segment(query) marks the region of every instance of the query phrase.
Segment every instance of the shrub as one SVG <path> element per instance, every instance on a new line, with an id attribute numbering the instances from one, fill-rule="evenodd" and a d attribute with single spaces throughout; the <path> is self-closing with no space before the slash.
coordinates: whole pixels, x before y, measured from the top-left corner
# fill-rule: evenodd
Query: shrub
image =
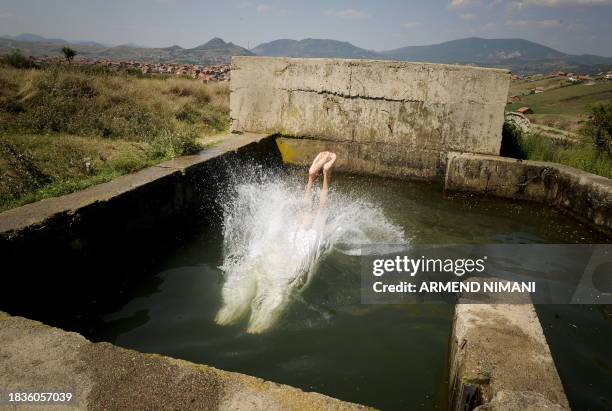
<path id="1" fill-rule="evenodd" d="M 604 105 L 598 105 L 592 108 L 590 117 L 583 129 L 583 133 L 590 139 L 600 152 L 605 153 L 612 156 L 612 102 Z"/>
<path id="2" fill-rule="evenodd" d="M 197 135 L 192 131 L 194 130 L 184 129 L 173 132 L 166 130 L 156 137 L 151 144 L 153 157 L 160 160 L 167 159 L 182 155 L 192 154 L 203 148 L 196 140 Z"/>
<path id="3" fill-rule="evenodd" d="M 2 57 L 0 60 L 1 63 L 11 66 L 15 68 L 24 69 L 36 68 L 38 66 L 29 58 L 24 56 L 19 49 L 14 49 L 8 54 Z"/>

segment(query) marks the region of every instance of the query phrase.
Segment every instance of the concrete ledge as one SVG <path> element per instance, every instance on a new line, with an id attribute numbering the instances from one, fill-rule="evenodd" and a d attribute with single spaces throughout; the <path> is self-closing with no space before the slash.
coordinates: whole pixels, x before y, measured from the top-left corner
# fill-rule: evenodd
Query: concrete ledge
<path id="1" fill-rule="evenodd" d="M 554 163 L 519 160 L 501 157 L 471 154 L 449 153 L 445 182 L 445 190 L 479 193 L 508 198 L 546 203 L 570 214 L 607 235 L 612 237 L 612 180 L 566 166 Z"/>
<path id="2" fill-rule="evenodd" d="M 458 304 L 455 308 L 452 335 L 450 345 L 450 362 L 449 397 L 452 410 L 570 410 L 569 405 L 536 312 L 532 304 Z"/>
<path id="3" fill-rule="evenodd" d="M 302 139 L 282 137 L 277 137 L 276 142 L 284 163 L 308 167 L 318 152 L 325 150 L 331 150 L 339 154 L 336 166 L 337 171 L 360 174 L 368 174 L 380 176 L 418 179 L 423 180 L 442 180 L 446 164 L 446 154 L 436 150 L 413 149 L 407 146 L 398 145 L 390 149 L 387 143 L 364 143 L 329 141 L 314 139 Z"/>
<path id="4" fill-rule="evenodd" d="M 364 410 L 368 407 L 341 401 L 316 393 L 308 393 L 292 387 L 265 381 L 261 379 L 158 355 L 144 354 L 114 346 L 107 343 L 92 343 L 78 334 L 50 327 L 38 322 L 0 312 L 0 387 L 6 391 L 57 391 L 62 390 L 75 392 L 75 400 L 71 405 L 77 409 L 129 409 L 224 410 L 299 410 L 310 409 L 333 410 Z M 32 409 L 42 409 L 46 407 L 28 407 Z"/>

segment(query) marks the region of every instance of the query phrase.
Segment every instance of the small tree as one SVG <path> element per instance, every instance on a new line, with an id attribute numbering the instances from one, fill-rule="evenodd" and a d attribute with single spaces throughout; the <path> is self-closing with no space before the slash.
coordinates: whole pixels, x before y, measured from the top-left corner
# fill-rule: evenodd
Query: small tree
<path id="1" fill-rule="evenodd" d="M 71 62 L 77 53 L 76 52 L 76 51 L 69 47 L 65 46 L 61 50 L 67 62 Z"/>
<path id="2" fill-rule="evenodd" d="M 612 156 L 612 103 L 611 103 L 594 106 L 591 110 L 591 115 L 583 130 L 586 135 L 591 138 L 592 141 L 600 152 L 606 152 Z"/>

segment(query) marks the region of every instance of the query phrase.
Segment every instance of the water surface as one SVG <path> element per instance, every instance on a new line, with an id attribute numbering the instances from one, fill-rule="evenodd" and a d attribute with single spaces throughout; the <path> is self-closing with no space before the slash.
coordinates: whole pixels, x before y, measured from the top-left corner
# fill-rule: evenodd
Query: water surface
<path id="1" fill-rule="evenodd" d="M 213 321 L 221 304 L 221 273 L 218 267 L 223 263 L 221 231 L 206 230 L 183 241 L 171 255 L 155 265 L 131 294 L 131 300 L 120 309 L 105 316 L 105 324 L 89 336 L 146 352 L 154 352 L 247 374 L 383 409 L 445 409 L 446 385 L 446 358 L 453 308 L 449 305 L 368 306 L 360 304 L 359 259 L 333 250 L 319 266 L 309 287 L 289 305 L 274 327 L 262 334 L 247 334 L 245 321 L 229 326 L 219 326 Z M 606 242 L 600 236 L 562 214 L 538 205 L 464 196 L 444 197 L 440 185 L 376 178 L 338 176 L 334 181 L 334 190 L 359 196 L 381 206 L 387 218 L 404 229 L 406 238 L 415 244 L 514 243 L 591 243 Z M 610 377 L 610 349 L 604 345 L 612 336 L 610 322 L 602 322 L 598 309 L 565 306 L 563 315 L 555 317 L 547 307 L 540 313 L 565 386 L 572 385 L 568 393 L 573 406 L 580 409 L 600 408 L 608 394 L 602 381 Z M 562 342 L 568 323 L 588 328 L 594 321 L 599 331 L 587 338 L 575 338 Z M 588 359 L 590 364 L 578 369 L 574 363 Z M 567 353 L 573 359 L 559 361 Z"/>

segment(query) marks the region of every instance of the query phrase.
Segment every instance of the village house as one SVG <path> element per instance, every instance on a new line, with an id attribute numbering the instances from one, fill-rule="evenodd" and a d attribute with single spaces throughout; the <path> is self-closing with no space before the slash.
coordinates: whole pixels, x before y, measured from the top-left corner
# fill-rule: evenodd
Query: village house
<path id="1" fill-rule="evenodd" d="M 533 114 L 533 110 L 531 108 L 527 107 L 523 107 L 519 108 L 515 111 L 517 112 L 524 115 L 531 114 Z"/>

